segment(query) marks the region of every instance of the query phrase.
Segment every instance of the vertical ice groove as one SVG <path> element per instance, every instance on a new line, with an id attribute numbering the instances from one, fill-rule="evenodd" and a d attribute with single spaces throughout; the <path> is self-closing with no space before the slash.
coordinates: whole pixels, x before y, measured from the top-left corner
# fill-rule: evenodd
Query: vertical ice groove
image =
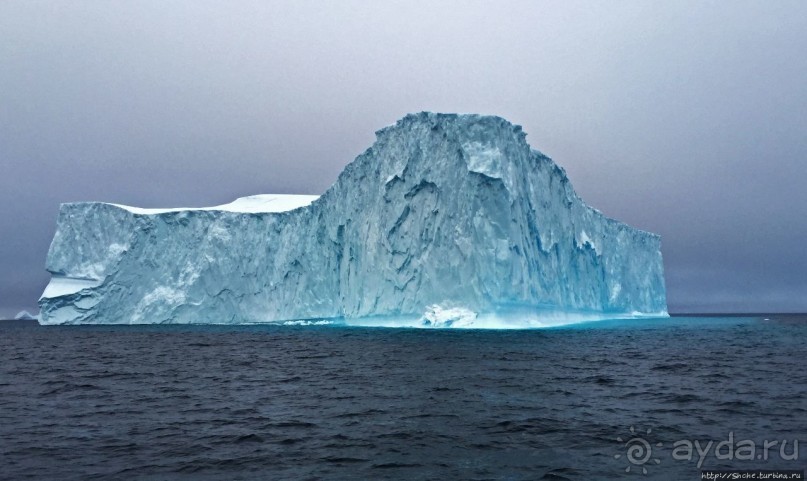
<path id="1" fill-rule="evenodd" d="M 102 203 L 63 203 L 46 265 L 54 277 L 41 297 L 42 323 L 239 323 L 342 318 L 348 323 L 364 319 L 402 319 L 404 325 L 470 327 L 487 325 L 492 318 L 522 319 L 525 326 L 544 325 L 547 320 L 616 317 L 639 314 L 666 315 L 666 299 L 659 237 L 608 218 L 584 203 L 575 193 L 563 169 L 527 144 L 522 129 L 494 116 L 422 113 L 409 115 L 377 132 L 377 142 L 344 169 L 333 186 L 321 196 L 251 196 L 214 208 L 176 209 L 141 209 Z"/>

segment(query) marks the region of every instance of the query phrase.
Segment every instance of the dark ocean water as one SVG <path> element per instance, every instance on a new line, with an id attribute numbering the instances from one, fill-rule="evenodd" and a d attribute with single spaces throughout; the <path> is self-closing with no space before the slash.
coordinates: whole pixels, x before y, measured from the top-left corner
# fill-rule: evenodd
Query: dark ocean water
<path id="1" fill-rule="evenodd" d="M 0 479 L 557 479 L 700 479 L 697 451 L 690 460 L 672 457 L 676 441 L 752 441 L 758 444 L 754 457 L 762 456 L 762 441 L 787 441 L 785 459 L 793 456 L 793 441 L 799 441 L 798 460 L 782 459 L 779 446 L 768 449 L 768 460 L 717 460 L 713 448 L 704 457 L 703 468 L 770 469 L 804 469 L 807 458 L 807 370 L 805 366 L 806 316 L 772 316 L 768 319 L 735 317 L 603 322 L 543 330 L 517 331 L 483 331 L 331 327 L 211 326 L 40 327 L 31 322 L 0 322 Z M 646 440 L 652 451 L 629 453 L 625 443 L 636 437 Z"/>

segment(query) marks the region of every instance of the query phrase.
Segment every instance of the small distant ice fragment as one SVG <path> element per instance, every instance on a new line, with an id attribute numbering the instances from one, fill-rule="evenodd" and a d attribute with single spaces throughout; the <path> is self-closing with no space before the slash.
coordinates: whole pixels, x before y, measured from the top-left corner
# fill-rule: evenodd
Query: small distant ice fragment
<path id="1" fill-rule="evenodd" d="M 14 318 L 14 320 L 37 320 L 38 316 L 31 315 L 28 311 L 24 310 L 18 313 Z"/>

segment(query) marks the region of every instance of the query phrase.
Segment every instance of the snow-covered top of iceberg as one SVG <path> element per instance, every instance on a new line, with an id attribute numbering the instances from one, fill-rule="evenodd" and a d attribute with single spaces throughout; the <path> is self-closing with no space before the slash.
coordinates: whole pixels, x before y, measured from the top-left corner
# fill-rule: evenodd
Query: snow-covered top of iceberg
<path id="1" fill-rule="evenodd" d="M 315 195 L 268 194 L 267 194 L 260 194 L 239 198 L 227 204 L 209 207 L 187 208 L 141 208 L 118 204 L 110 204 L 136 214 L 147 215 L 186 211 L 222 211 L 240 213 L 275 213 L 284 212 L 307 206 L 319 197 Z"/>

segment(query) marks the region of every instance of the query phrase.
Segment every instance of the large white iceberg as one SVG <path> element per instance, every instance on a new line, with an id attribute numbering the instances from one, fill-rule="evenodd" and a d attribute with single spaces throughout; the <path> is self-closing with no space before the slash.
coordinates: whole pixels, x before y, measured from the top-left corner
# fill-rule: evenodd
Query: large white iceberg
<path id="1" fill-rule="evenodd" d="M 494 116 L 421 113 L 409 115 L 377 133 L 377 141 L 346 168 L 323 196 L 262 195 L 239 199 L 230 204 L 210 208 L 144 209 L 99 202 L 63 204 L 46 265 L 53 278 L 40 299 L 42 324 L 123 323 L 245 323 L 303 321 L 380 325 L 479 327 L 521 327 L 606 318 L 667 315 L 660 238 L 611 219 L 586 205 L 575 193 L 563 169 L 541 153 L 530 148 L 520 127 Z"/>

